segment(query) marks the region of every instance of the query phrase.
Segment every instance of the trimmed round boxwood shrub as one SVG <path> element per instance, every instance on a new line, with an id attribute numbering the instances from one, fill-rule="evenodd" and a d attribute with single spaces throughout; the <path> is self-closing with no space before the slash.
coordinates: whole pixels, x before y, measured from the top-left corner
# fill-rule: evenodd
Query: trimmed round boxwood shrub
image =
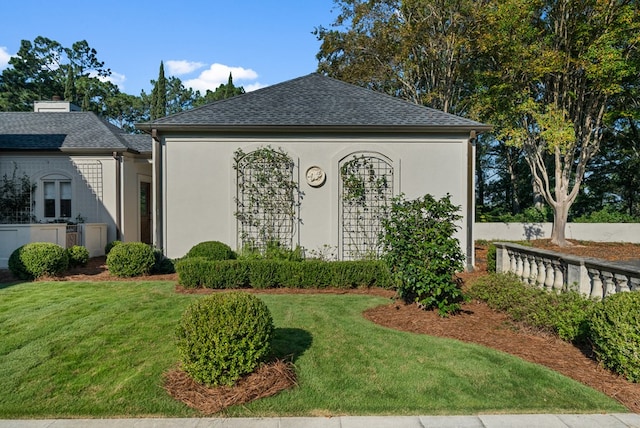
<path id="1" fill-rule="evenodd" d="M 62 247 L 56 244 L 47 242 L 36 242 L 23 245 L 14 251 L 10 256 L 8 263 L 9 268 L 14 275 L 21 279 L 32 279 L 47 275 L 54 276 L 64 272 L 68 267 L 69 261 L 67 253 Z"/>
<path id="2" fill-rule="evenodd" d="M 185 257 L 201 257 L 210 260 L 230 260 L 236 258 L 236 254 L 228 245 L 218 241 L 207 241 L 194 245 L 189 251 Z"/>
<path id="3" fill-rule="evenodd" d="M 113 247 L 114 247 L 122 243 L 122 242 L 118 240 L 114 240 L 114 241 L 108 243 L 105 247 L 105 255 L 108 255 Z"/>
<path id="4" fill-rule="evenodd" d="M 89 259 L 89 252 L 87 248 L 83 246 L 75 245 L 67 249 L 67 252 L 69 260 L 69 267 L 81 266 L 85 266 Z"/>
<path id="5" fill-rule="evenodd" d="M 241 292 L 227 292 L 214 294 L 192 303 L 183 314 L 177 330 L 177 343 L 183 369 L 194 381 L 208 386 L 233 385 L 239 378 L 254 371 L 257 365 L 269 355 L 274 328 L 271 314 L 265 303 L 254 295 Z"/>
<path id="6" fill-rule="evenodd" d="M 155 257 L 153 249 L 148 245 L 141 242 L 127 242 L 116 245 L 112 248 L 107 257 L 107 268 L 111 274 L 121 277 L 129 277 L 145 275 L 150 273 L 155 263 Z"/>
<path id="7" fill-rule="evenodd" d="M 640 382 L 640 291 L 623 292 L 608 296 L 599 304 L 593 312 L 590 319 L 590 337 L 595 355 L 603 365 L 614 372 L 622 375 L 632 382 Z"/>

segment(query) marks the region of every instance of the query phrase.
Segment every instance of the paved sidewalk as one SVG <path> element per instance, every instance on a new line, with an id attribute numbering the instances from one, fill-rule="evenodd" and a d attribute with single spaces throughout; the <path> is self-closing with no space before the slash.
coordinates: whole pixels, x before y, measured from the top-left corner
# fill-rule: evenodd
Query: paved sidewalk
<path id="1" fill-rule="evenodd" d="M 370 417 L 346 416 L 330 418 L 314 417 L 258 418 L 201 418 L 179 419 L 83 419 L 61 420 L 0 420 L 0 428 L 210 428 L 388 428 L 455 428 L 572 428 L 624 428 L 631 427 L 640 428 L 640 414 L 622 413 L 618 414 L 581 414 L 559 415 L 551 414 L 517 415 L 440 416 L 410 416 Z"/>

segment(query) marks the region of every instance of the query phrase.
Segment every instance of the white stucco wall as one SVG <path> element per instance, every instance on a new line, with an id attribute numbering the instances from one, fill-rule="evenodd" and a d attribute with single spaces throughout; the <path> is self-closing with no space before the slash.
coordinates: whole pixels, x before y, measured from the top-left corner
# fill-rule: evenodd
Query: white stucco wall
<path id="1" fill-rule="evenodd" d="M 318 249 L 324 245 L 339 247 L 339 162 L 346 156 L 363 151 L 379 153 L 392 160 L 394 169 L 394 196 L 402 192 L 410 199 L 422 196 L 428 193 L 439 198 L 450 192 L 453 204 L 461 206 L 461 215 L 467 213 L 467 163 L 468 135 L 433 135 L 428 138 L 412 136 L 350 136 L 346 137 L 326 136 L 284 137 L 263 138 L 259 137 L 219 137 L 165 136 L 162 140 L 162 187 L 165 193 L 162 208 L 164 215 L 163 242 L 159 243 L 170 258 L 181 257 L 195 244 L 208 240 L 219 240 L 237 249 L 238 245 L 235 211 L 236 173 L 233 167 L 233 154 L 239 147 L 246 153 L 261 147 L 283 148 L 296 162 L 294 175 L 303 193 L 300 209 L 301 224 L 295 240 L 307 250 Z M 326 183 L 321 187 L 315 189 L 306 183 L 305 173 L 310 166 L 319 166 L 326 174 Z M 466 247 L 466 219 L 461 222 L 458 236 L 463 252 Z"/>

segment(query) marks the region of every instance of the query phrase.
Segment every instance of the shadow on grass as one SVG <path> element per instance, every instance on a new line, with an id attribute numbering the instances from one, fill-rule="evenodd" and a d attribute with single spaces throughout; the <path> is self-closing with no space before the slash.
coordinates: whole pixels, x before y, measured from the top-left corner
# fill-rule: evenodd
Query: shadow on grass
<path id="1" fill-rule="evenodd" d="M 310 333 L 304 330 L 295 328 L 275 328 L 274 335 L 272 341 L 272 353 L 274 358 L 289 361 L 293 363 L 308 349 L 309 349 L 313 341 L 312 336 Z"/>
<path id="2" fill-rule="evenodd" d="M 0 290 L 1 290 L 14 286 L 19 285 L 29 281 L 17 280 L 13 280 L 15 281 L 5 282 L 1 282 L 0 285 Z"/>

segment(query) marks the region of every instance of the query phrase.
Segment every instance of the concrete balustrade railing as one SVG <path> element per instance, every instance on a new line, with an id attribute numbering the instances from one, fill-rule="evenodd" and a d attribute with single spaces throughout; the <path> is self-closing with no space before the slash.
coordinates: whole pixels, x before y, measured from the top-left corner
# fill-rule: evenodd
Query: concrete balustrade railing
<path id="1" fill-rule="evenodd" d="M 579 257 L 510 243 L 496 243 L 496 272 L 501 273 L 512 273 L 525 283 L 537 286 L 552 291 L 575 290 L 586 296 L 599 299 L 615 293 L 640 290 L 640 269 L 632 266 L 625 266 L 599 259 Z"/>

